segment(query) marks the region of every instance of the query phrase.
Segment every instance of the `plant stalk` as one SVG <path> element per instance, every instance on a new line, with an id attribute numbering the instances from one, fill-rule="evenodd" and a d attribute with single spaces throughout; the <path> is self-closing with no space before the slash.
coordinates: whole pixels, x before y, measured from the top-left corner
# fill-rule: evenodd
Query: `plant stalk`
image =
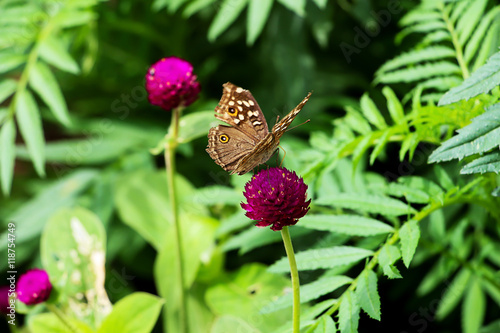
<path id="1" fill-rule="evenodd" d="M 290 267 L 293 293 L 293 333 L 300 333 L 300 287 L 299 276 L 292 243 L 288 228 L 286 225 L 281 231 L 281 233 L 283 240 Z"/>
<path id="2" fill-rule="evenodd" d="M 46 307 L 54 314 L 58 317 L 58 318 L 71 332 L 78 333 L 81 331 L 71 324 L 64 313 L 57 307 L 55 305 L 46 303 Z"/>
<path id="3" fill-rule="evenodd" d="M 179 303 L 179 313 L 180 333 L 188 333 L 187 307 L 186 303 L 187 297 L 187 292 L 185 284 L 182 243 L 182 236 L 179 219 L 177 194 L 175 180 L 176 169 L 175 166 L 175 151 L 178 144 L 179 118 L 182 111 L 182 107 L 179 107 L 172 110 L 172 116 L 170 128 L 170 135 L 165 148 L 165 159 L 169 197 L 171 204 L 174 233 L 175 231 L 177 266 L 178 282 L 181 287 L 181 293 Z"/>

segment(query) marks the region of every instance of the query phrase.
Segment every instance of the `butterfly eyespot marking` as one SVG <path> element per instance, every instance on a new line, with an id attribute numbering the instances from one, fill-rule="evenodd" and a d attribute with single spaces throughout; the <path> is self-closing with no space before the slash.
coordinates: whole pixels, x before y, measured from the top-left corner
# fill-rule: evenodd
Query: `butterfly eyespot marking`
<path id="1" fill-rule="evenodd" d="M 231 107 L 228 108 L 228 113 L 232 116 L 236 116 L 237 114 L 237 112 L 235 108 Z"/>
<path id="2" fill-rule="evenodd" d="M 220 142 L 225 143 L 227 143 L 229 141 L 229 137 L 227 135 L 223 134 L 219 136 L 219 138 Z"/>

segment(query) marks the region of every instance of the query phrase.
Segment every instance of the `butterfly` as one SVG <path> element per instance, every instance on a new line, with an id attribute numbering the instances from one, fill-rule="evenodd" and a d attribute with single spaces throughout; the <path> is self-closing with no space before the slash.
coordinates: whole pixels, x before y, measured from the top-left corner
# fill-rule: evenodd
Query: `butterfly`
<path id="1" fill-rule="evenodd" d="M 260 164 L 264 163 L 273 155 L 277 148 L 281 137 L 309 99 L 311 92 L 289 113 L 272 127 L 270 132 L 263 113 L 257 102 L 250 92 L 227 81 L 223 86 L 223 93 L 221 99 L 215 109 L 215 117 L 231 126 L 219 125 L 210 129 L 208 136 L 208 146 L 206 150 L 214 161 L 224 169 L 232 174 L 242 175 L 252 170 Z"/>

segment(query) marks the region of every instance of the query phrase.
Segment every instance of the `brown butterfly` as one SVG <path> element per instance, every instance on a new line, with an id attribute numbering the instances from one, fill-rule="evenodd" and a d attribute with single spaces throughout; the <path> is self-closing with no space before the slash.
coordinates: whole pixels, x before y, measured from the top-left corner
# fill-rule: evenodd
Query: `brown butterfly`
<path id="1" fill-rule="evenodd" d="M 215 117 L 231 126 L 219 125 L 210 129 L 208 136 L 209 140 L 207 151 L 213 160 L 225 170 L 240 175 L 247 173 L 260 164 L 264 163 L 273 155 L 279 144 L 279 140 L 310 97 L 310 93 L 288 114 L 273 126 L 270 133 L 264 115 L 257 102 L 250 92 L 227 81 L 223 86 L 223 94 L 217 107 Z"/>

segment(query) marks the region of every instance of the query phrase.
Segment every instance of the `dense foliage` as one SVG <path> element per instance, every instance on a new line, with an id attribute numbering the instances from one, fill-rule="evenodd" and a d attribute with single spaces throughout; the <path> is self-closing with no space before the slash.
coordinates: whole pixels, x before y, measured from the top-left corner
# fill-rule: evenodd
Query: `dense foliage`
<path id="1" fill-rule="evenodd" d="M 1 0 L 0 5 L 0 180 L 3 195 L 0 212 L 1 282 L 14 268 L 19 274 L 35 266 L 47 270 L 54 289 L 48 302 L 29 306 L 16 302 L 16 329 L 23 325 L 31 332 L 108 332 L 180 332 L 178 319 L 180 286 L 176 277 L 175 234 L 162 150 L 172 137 L 170 113 L 148 103 L 144 86 L 147 69 L 162 57 L 176 56 L 190 61 L 201 85 L 201 98 L 185 109 L 179 124 L 176 181 L 190 332 L 291 332 L 290 270 L 278 232 L 255 227 L 241 207 L 245 185 L 252 175 L 230 175 L 213 162 L 205 151 L 209 129 L 218 123 L 213 115 L 224 83 L 229 81 L 250 90 L 261 106 L 270 126 L 294 107 L 311 90 L 313 94 L 293 125 L 312 120 L 286 133 L 280 143 L 285 152 L 284 166 L 304 178 L 311 201 L 309 213 L 290 229 L 301 279 L 302 332 L 438 332 L 491 333 L 500 331 L 500 189 L 498 173 L 500 169 L 500 7 L 495 0 L 456 1 L 298 0 L 161 0 L 149 1 L 43 0 Z M 266 164 L 278 165 L 283 155 L 271 158 Z"/>

